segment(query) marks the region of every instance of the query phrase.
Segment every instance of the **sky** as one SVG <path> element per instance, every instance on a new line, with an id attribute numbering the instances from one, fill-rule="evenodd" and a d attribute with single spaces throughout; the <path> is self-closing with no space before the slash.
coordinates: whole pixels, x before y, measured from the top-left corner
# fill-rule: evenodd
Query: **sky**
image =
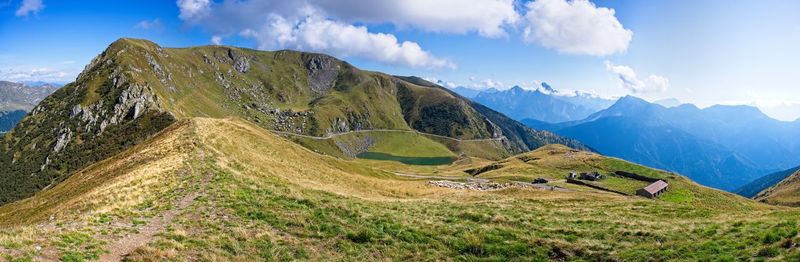
<path id="1" fill-rule="evenodd" d="M 703 107 L 718 104 L 743 104 L 756 106 L 772 117 L 788 121 L 800 118 L 800 7 L 800 1 L 682 0 L 665 1 L 509 0 L 299 0 L 120 0 L 110 1 L 88 0 L 0 0 L 0 80 L 72 82 L 91 59 L 120 37 L 145 38 L 167 48 L 219 44 L 268 50 L 291 49 L 331 54 L 364 69 L 399 75 L 412 75 L 444 81 L 447 85 L 474 88 L 536 88 L 542 81 L 561 91 L 579 90 L 607 97 L 633 95 L 653 101 L 670 97 Z"/>

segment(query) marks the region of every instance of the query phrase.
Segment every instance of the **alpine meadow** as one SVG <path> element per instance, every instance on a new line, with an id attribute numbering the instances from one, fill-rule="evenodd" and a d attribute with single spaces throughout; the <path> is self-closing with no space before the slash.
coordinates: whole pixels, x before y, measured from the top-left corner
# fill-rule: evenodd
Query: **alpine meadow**
<path id="1" fill-rule="evenodd" d="M 0 84 L 0 261 L 800 261 L 800 92 L 792 68 L 800 68 L 799 3 L 734 1 L 662 2 L 571 0 L 291 1 L 257 0 L 98 1 L 11 0 L 0 7 Z"/>

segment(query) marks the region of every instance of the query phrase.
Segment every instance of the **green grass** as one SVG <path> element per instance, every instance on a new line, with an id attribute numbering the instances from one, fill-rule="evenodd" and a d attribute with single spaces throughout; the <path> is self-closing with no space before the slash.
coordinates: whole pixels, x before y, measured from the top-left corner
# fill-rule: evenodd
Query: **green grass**
<path id="1" fill-rule="evenodd" d="M 525 198 L 501 198 L 488 202 L 427 201 L 408 203 L 399 202 L 367 201 L 314 190 L 296 190 L 280 179 L 251 180 L 220 171 L 215 182 L 219 189 L 209 199 L 211 206 L 203 211 L 213 218 L 229 213 L 227 221 L 202 221 L 184 220 L 182 232 L 200 232 L 180 238 L 176 245 L 182 248 L 173 259 L 182 260 L 188 255 L 209 259 L 216 258 L 233 260 L 246 257 L 270 260 L 296 259 L 350 260 L 370 253 L 377 260 L 489 260 L 493 261 L 566 259 L 591 260 L 600 257 L 624 260 L 700 260 L 713 257 L 734 259 L 765 258 L 796 254 L 796 250 L 779 247 L 783 241 L 797 241 L 795 221 L 775 215 L 768 215 L 756 220 L 737 216 L 720 219 L 725 211 L 687 212 L 680 205 L 654 204 L 647 200 L 620 203 L 614 202 L 568 199 L 544 201 Z M 275 233 L 260 236 L 246 233 L 251 231 Z M 204 239 L 207 243 L 193 244 L 190 239 Z M 764 232 L 763 236 L 753 237 L 752 232 Z M 687 214 L 683 217 L 670 216 L 676 213 Z M 746 223 L 732 223 L 737 220 L 750 221 Z"/>
<path id="2" fill-rule="evenodd" d="M 422 135 L 417 133 L 395 132 L 385 133 L 387 132 L 370 132 L 369 136 L 377 142 L 369 148 L 368 152 L 381 153 L 404 157 L 451 157 L 455 156 L 448 148 L 441 144 L 433 141 Z"/>
<path id="3" fill-rule="evenodd" d="M 22 251 L 8 260 L 32 257 L 31 246 L 57 247 L 61 259 L 77 261 L 94 258 L 105 250 L 97 236 L 120 236 L 136 230 L 135 221 L 144 221 L 172 208 L 174 201 L 191 192 L 204 192 L 170 224 L 145 246 L 137 248 L 127 259 L 133 261 L 248 261 L 319 260 L 504 261 L 594 261 L 599 258 L 619 261 L 796 260 L 800 254 L 797 247 L 799 210 L 789 208 L 772 207 L 697 185 L 679 176 L 588 153 L 577 153 L 562 147 L 552 146 L 525 155 L 533 159 L 526 163 L 516 158 L 499 161 L 506 167 L 487 173 L 486 177 L 495 180 L 518 176 L 527 177 L 559 173 L 576 168 L 621 169 L 670 181 L 671 191 L 658 200 L 612 194 L 591 190 L 568 192 L 516 188 L 487 192 L 444 189 L 426 185 L 425 181 L 395 177 L 363 160 L 346 161 L 313 153 L 241 120 L 196 119 L 190 124 L 162 135 L 159 139 L 100 165 L 87 177 L 72 177 L 53 190 L 37 196 L 22 208 L 42 208 L 37 203 L 59 202 L 64 210 L 42 209 L 26 216 L 40 218 L 56 212 L 55 222 L 44 220 L 45 227 L 36 226 L 39 222 L 0 228 L 0 244 Z M 164 160 L 176 154 L 184 154 L 186 165 L 163 168 L 176 160 Z M 88 191 L 67 187 L 85 185 L 79 178 L 100 182 Z M 446 171 L 446 167 L 407 167 L 411 169 Z M 0 218 L 19 217 L 6 215 L 10 210 L 0 209 Z M 200 181 L 206 176 L 212 177 L 205 188 Z M 627 185 L 621 180 L 607 183 L 622 187 Z"/>
<path id="4" fill-rule="evenodd" d="M 451 163 L 454 161 L 454 157 L 420 157 L 398 156 L 393 155 L 384 153 L 372 152 L 363 152 L 365 153 L 358 154 L 357 157 L 363 159 L 378 160 L 391 161 L 395 161 L 410 165 L 446 165 Z"/>
<path id="5" fill-rule="evenodd" d="M 368 131 L 366 132 L 355 132 L 338 135 L 328 139 L 315 139 L 289 135 L 287 137 L 305 147 L 317 152 L 342 158 L 347 158 L 354 157 L 345 152 L 350 152 L 356 155 L 367 152 L 374 153 L 373 156 L 384 155 L 390 155 L 396 157 L 416 158 L 415 157 L 445 159 L 457 156 L 444 145 L 434 141 L 421 134 L 407 131 Z"/>

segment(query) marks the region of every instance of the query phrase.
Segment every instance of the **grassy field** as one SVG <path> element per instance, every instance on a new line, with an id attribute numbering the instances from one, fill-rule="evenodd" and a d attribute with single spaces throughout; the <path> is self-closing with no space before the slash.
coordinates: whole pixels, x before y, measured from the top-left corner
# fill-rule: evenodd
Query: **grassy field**
<path id="1" fill-rule="evenodd" d="M 269 260 L 478 260 L 482 261 L 601 260 L 645 261 L 650 260 L 799 260 L 797 209 L 765 205 L 733 195 L 700 186 L 680 176 L 589 153 L 575 151 L 559 146 L 549 146 L 524 155 L 493 161 L 468 158 L 446 166 L 410 166 L 391 161 L 347 160 L 321 155 L 240 120 L 197 118 L 180 122 L 149 142 L 92 166 L 64 182 L 29 199 L 0 207 L 0 254 L 7 260 L 63 259 L 69 261 L 93 260 L 112 252 L 129 237 L 159 224 L 152 222 L 170 212 L 178 214 L 126 257 L 131 261 L 171 260 L 236 261 Z M 503 167 L 477 176 L 497 181 L 545 177 L 558 179 L 571 170 L 624 170 L 669 181 L 670 191 L 657 200 L 615 194 L 572 185 L 569 192 L 516 188 L 483 192 L 430 187 L 425 180 L 396 176 L 397 172 L 470 178 L 463 170 L 497 163 Z M 598 183 L 621 190 L 631 190 L 636 182 L 615 178 Z M 179 200 L 190 194 L 198 194 L 186 208 L 179 208 Z"/>
<path id="2" fill-rule="evenodd" d="M 286 137 L 312 150 L 329 155 L 344 158 L 352 157 L 360 153 L 366 152 L 381 153 L 401 157 L 453 157 L 457 155 L 451 151 L 444 145 L 433 140 L 422 134 L 410 131 L 367 131 L 363 132 L 352 132 L 334 136 L 326 139 L 318 139 L 299 136 L 294 136 L 288 135 Z"/>

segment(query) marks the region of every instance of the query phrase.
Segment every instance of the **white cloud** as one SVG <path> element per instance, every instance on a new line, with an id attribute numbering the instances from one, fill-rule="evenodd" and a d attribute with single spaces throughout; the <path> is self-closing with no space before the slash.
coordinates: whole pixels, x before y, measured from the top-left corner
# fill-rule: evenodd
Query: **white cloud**
<path id="1" fill-rule="evenodd" d="M 222 45 L 222 40 L 223 40 L 221 36 L 214 35 L 211 39 L 212 44 L 217 45 Z"/>
<path id="2" fill-rule="evenodd" d="M 757 100 L 750 103 L 737 103 L 740 104 L 750 104 L 759 108 L 763 112 L 769 116 L 776 119 L 784 121 L 791 121 L 800 120 L 800 101 L 792 101 L 770 100 Z"/>
<path id="3" fill-rule="evenodd" d="M 537 0 L 524 6 L 517 0 L 474 0 L 467 2 L 460 0 L 300 0 L 293 1 L 275 0 L 223 0 L 219 1 L 203 0 L 176 0 L 180 11 L 179 18 L 190 26 L 198 26 L 214 36 L 238 35 L 254 39 L 260 48 L 289 48 L 328 53 L 341 56 L 357 56 L 389 64 L 416 67 L 436 68 L 441 67 L 455 67 L 452 62 L 433 56 L 416 42 L 400 41 L 394 34 L 370 32 L 367 25 L 391 25 L 398 30 L 412 28 L 420 31 L 451 34 L 463 34 L 474 33 L 484 37 L 505 37 L 510 33 L 524 31 L 523 38 L 526 42 L 534 42 L 566 53 L 604 55 L 625 51 L 632 36 L 632 31 L 623 28 L 614 16 L 614 11 L 607 8 L 599 8 L 586 0 Z M 341 43 L 344 37 L 354 37 L 357 43 L 352 45 Z M 525 7 L 528 11 L 523 20 L 521 13 Z M 524 26 L 525 30 L 519 30 L 518 26 Z"/>
<path id="4" fill-rule="evenodd" d="M 488 78 L 486 79 L 480 80 L 474 77 L 470 77 L 470 82 L 467 86 L 467 87 L 475 89 L 496 89 L 500 90 L 507 89 L 510 88 L 502 82 Z"/>
<path id="5" fill-rule="evenodd" d="M 388 23 L 401 27 L 413 27 L 424 31 L 462 34 L 470 32 L 477 32 L 480 36 L 491 37 L 499 37 L 507 35 L 506 27 L 515 24 L 519 19 L 519 15 L 515 10 L 513 0 L 472 0 L 468 2 L 461 0 L 386 0 L 382 1 L 366 0 L 310 0 L 310 4 L 320 8 L 327 15 L 350 22 L 375 23 L 375 24 Z"/>
<path id="6" fill-rule="evenodd" d="M 633 36 L 633 32 L 623 27 L 616 17 L 613 9 L 598 7 L 588 0 L 537 0 L 526 4 L 527 12 L 524 18 L 526 24 L 523 33 L 523 40 L 529 43 L 535 43 L 568 54 L 583 54 L 597 56 L 602 56 L 625 52 Z"/>
<path id="7" fill-rule="evenodd" d="M 161 23 L 160 19 L 156 18 L 157 19 L 149 20 L 143 20 L 137 23 L 134 27 L 139 29 L 160 31 L 164 29 L 164 25 Z"/>
<path id="8" fill-rule="evenodd" d="M 292 21 L 280 16 L 272 15 L 266 25 L 254 30 L 250 29 L 243 31 L 242 35 L 254 38 L 258 41 L 260 49 L 290 48 L 333 54 L 346 57 L 355 56 L 390 64 L 412 67 L 431 68 L 455 68 L 454 64 L 448 61 L 434 57 L 428 52 L 423 50 L 417 43 L 408 41 L 399 42 L 395 35 L 380 33 L 370 33 L 365 26 L 356 26 L 317 17 L 313 15 L 298 21 Z"/>
<path id="9" fill-rule="evenodd" d="M 66 72 L 62 71 L 48 68 L 35 68 L 28 70 L 4 69 L 0 69 L 0 80 L 10 81 L 14 82 L 19 81 L 61 81 L 66 80 L 71 76 Z"/>
<path id="10" fill-rule="evenodd" d="M 650 93 L 666 91 L 670 86 L 669 81 L 666 77 L 651 74 L 644 80 L 639 79 L 635 71 L 631 67 L 622 65 L 615 65 L 609 61 L 604 61 L 607 70 L 614 73 L 621 81 L 621 86 L 624 88 L 629 90 L 633 93 Z"/>
<path id="11" fill-rule="evenodd" d="M 259 49 L 280 49 L 287 48 L 308 51 L 321 52 L 343 57 L 360 57 L 388 64 L 419 68 L 456 68 L 454 63 L 434 56 L 421 48 L 418 43 L 407 41 L 400 41 L 392 34 L 369 32 L 366 26 L 358 26 L 326 18 L 324 11 L 300 1 L 225 1 L 217 4 L 204 0 L 177 0 L 180 11 L 180 18 L 190 25 L 199 25 L 216 36 L 234 34 L 253 39 L 257 42 Z"/>
<path id="12" fill-rule="evenodd" d="M 42 0 L 23 0 L 21 5 L 19 8 L 15 13 L 15 15 L 19 17 L 26 16 L 27 16 L 32 13 L 32 14 L 36 14 L 43 9 L 44 9 L 45 5 L 43 4 Z"/>
<path id="13" fill-rule="evenodd" d="M 210 0 L 178 0 L 177 2 L 180 12 L 179 17 L 184 20 L 193 20 L 198 19 L 204 16 L 208 13 L 210 6 Z"/>
<path id="14" fill-rule="evenodd" d="M 454 88 L 458 86 L 456 83 L 442 80 L 438 79 L 434 77 L 423 77 L 423 79 L 429 82 L 433 83 L 449 88 Z"/>
<path id="15" fill-rule="evenodd" d="M 180 9 L 180 18 L 185 21 L 197 23 L 210 22 L 214 23 L 204 23 L 211 31 L 232 29 L 239 27 L 261 23 L 266 15 L 273 14 L 285 17 L 291 20 L 307 16 L 310 9 L 325 18 L 351 24 L 361 23 L 372 24 L 390 24 L 400 27 L 411 27 L 429 32 L 456 33 L 460 34 L 474 32 L 487 37 L 499 37 L 507 34 L 506 29 L 518 22 L 519 16 L 514 7 L 514 0 L 473 0 L 466 4 L 461 0 L 384 0 L 380 1 L 368 0 L 296 0 L 292 1 L 278 0 L 245 1 L 235 0 L 225 0 L 217 3 L 207 0 L 178 0 L 177 4 Z"/>

